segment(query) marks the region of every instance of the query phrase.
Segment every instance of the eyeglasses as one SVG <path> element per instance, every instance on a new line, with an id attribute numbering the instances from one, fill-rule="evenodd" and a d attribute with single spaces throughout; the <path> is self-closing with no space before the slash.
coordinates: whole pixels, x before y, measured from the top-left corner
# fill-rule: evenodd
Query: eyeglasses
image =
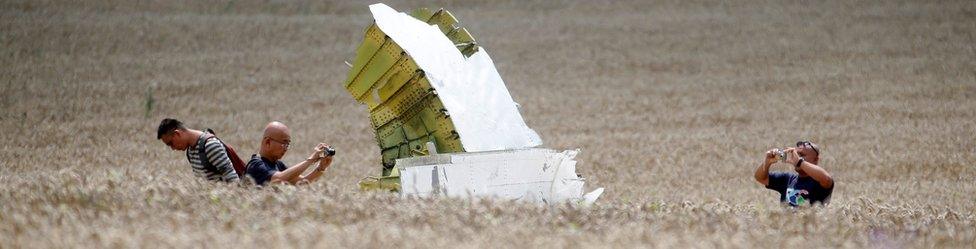
<path id="1" fill-rule="evenodd" d="M 807 146 L 812 149 L 819 155 L 819 150 L 814 146 L 812 142 L 808 141 L 799 141 L 796 143 L 796 147 L 802 147 Z"/>
<path id="2" fill-rule="evenodd" d="M 270 137 L 266 137 L 270 140 L 278 143 L 282 145 L 282 148 L 287 149 L 290 147 L 290 141 L 280 141 Z"/>

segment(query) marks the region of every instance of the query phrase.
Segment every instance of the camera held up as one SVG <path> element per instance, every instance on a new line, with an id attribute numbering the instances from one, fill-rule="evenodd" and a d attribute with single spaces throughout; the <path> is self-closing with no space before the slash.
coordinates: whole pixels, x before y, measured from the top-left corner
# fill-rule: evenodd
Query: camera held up
<path id="1" fill-rule="evenodd" d="M 787 157 L 787 153 L 785 149 L 775 149 L 774 152 L 778 161 L 782 162 L 786 162 Z"/>

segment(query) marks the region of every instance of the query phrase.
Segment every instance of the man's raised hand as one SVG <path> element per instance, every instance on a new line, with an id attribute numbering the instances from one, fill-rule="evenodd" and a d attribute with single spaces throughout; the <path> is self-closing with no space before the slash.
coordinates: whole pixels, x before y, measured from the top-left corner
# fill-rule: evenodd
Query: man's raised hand
<path id="1" fill-rule="evenodd" d="M 319 144 L 315 146 L 312 153 L 308 158 L 308 160 L 312 160 L 313 161 L 318 160 L 324 157 L 324 153 L 325 149 L 328 145 L 324 143 L 319 143 Z"/>
<path id="2" fill-rule="evenodd" d="M 797 148 L 787 148 L 786 151 L 787 157 L 786 162 L 790 164 L 795 166 L 799 160 L 801 158 L 800 157 L 796 149 Z"/>
<path id="3" fill-rule="evenodd" d="M 765 164 L 769 165 L 774 164 L 777 160 L 776 149 L 772 149 L 766 152 L 765 160 Z"/>

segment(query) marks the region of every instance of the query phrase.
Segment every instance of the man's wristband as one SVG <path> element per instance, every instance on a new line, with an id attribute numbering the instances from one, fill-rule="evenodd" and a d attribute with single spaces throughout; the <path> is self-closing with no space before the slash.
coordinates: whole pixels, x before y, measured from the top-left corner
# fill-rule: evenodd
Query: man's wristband
<path id="1" fill-rule="evenodd" d="M 806 161 L 802 158 L 800 158 L 795 165 L 796 168 L 800 168 L 803 162 L 804 162 Z"/>

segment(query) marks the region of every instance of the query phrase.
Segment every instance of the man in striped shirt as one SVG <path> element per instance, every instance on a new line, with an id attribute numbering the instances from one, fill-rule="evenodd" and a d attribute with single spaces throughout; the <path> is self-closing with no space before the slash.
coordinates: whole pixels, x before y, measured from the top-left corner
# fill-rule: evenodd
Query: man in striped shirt
<path id="1" fill-rule="evenodd" d="M 186 151 L 187 158 L 195 175 L 199 176 L 211 181 L 232 182 L 236 182 L 239 178 L 227 154 L 225 146 L 221 141 L 214 136 L 199 130 L 188 129 L 179 120 L 167 118 L 160 123 L 157 133 L 157 139 L 161 140 L 169 147 L 174 150 Z M 206 155 L 201 155 L 201 151 L 198 147 L 202 145 L 204 147 L 203 151 Z M 206 161 L 201 159 L 205 157 Z"/>

